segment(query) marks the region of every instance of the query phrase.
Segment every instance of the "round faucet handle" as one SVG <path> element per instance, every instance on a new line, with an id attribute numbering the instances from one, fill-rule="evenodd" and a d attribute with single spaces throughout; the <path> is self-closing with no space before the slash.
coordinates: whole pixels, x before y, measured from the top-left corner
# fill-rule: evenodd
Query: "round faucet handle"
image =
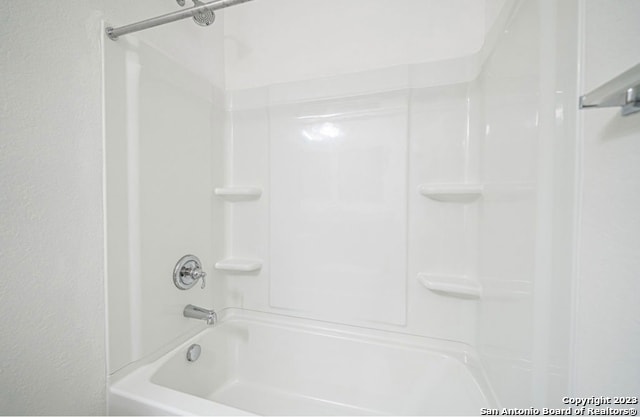
<path id="1" fill-rule="evenodd" d="M 202 280 L 201 288 L 204 289 L 206 285 L 205 278 L 207 274 L 202 269 L 202 265 L 199 259 L 192 255 L 186 255 L 178 261 L 174 269 L 173 280 L 176 287 L 182 290 L 186 290 L 192 288 L 200 278 Z"/>

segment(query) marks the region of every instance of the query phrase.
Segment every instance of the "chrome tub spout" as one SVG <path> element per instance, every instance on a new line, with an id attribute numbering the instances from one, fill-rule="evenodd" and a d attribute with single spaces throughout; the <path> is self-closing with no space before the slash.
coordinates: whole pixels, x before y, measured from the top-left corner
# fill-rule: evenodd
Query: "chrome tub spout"
<path id="1" fill-rule="evenodd" d="M 184 308 L 183 313 L 184 317 L 197 319 L 206 321 L 207 325 L 214 325 L 217 321 L 217 315 L 215 311 L 206 309 L 189 304 Z"/>

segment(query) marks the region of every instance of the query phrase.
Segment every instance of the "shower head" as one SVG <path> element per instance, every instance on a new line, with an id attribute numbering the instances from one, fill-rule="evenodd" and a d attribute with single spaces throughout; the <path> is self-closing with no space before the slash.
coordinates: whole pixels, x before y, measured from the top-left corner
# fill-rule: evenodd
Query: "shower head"
<path id="1" fill-rule="evenodd" d="M 203 26 L 208 26 L 214 23 L 215 19 L 215 14 L 212 10 L 204 8 L 206 9 L 199 10 L 194 12 L 193 19 L 198 25 Z M 193 0 L 194 7 L 205 5 L 198 0 Z"/>

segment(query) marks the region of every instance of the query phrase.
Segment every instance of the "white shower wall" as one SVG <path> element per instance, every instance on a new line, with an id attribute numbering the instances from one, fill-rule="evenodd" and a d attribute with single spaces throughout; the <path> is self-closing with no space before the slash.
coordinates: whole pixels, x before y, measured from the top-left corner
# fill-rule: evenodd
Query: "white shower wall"
<path id="1" fill-rule="evenodd" d="M 379 323 L 404 324 L 406 318 L 404 309 L 406 288 L 396 277 L 405 275 L 406 261 L 406 218 L 407 92 L 392 92 L 353 98 L 269 106 L 269 132 L 264 137 L 269 143 L 269 166 L 267 190 L 269 202 L 269 259 L 270 305 L 281 309 L 310 312 L 315 316 L 334 321 L 354 319 Z"/>
<path id="2" fill-rule="evenodd" d="M 409 104 L 412 99 L 429 107 L 431 98 L 412 98 L 408 87 L 428 87 L 468 81 L 476 75 L 480 59 L 477 51 L 484 33 L 484 11 L 479 2 L 459 0 L 450 9 L 439 2 L 402 1 L 394 15 L 395 35 L 385 41 L 404 46 L 401 55 L 380 54 L 381 39 L 355 39 L 347 20 L 360 22 L 361 2 L 341 3 L 343 25 L 332 24 L 332 40 L 327 37 L 326 25 L 307 27 L 306 38 L 317 52 L 346 52 L 338 46 L 347 38 L 361 54 L 314 60 L 304 56 L 308 48 L 291 55 L 292 45 L 282 44 L 277 36 L 277 28 L 304 23 L 305 10 L 318 10 L 330 17 L 326 3 L 290 2 L 268 10 L 283 13 L 263 20 L 261 1 L 219 12 L 217 24 L 203 33 L 190 22 L 175 23 L 174 30 L 159 29 L 147 31 L 105 44 L 107 245 L 109 340 L 109 369 L 111 373 L 166 347 L 182 335 L 198 328 L 200 323 L 181 317 L 181 307 L 189 302 L 218 309 L 231 306 L 284 313 L 311 303 L 302 315 L 392 329 L 408 325 L 417 332 L 457 340 L 473 340 L 473 300 L 441 301 L 413 280 L 405 280 L 408 269 L 415 276 L 425 265 L 407 263 L 408 250 L 419 251 L 424 242 L 415 243 L 407 225 L 409 204 L 426 204 L 423 197 L 412 195 L 420 181 L 406 170 L 412 145 L 406 134 L 421 123 L 410 121 Z M 361 164 L 360 175 L 343 191 L 366 203 L 354 210 L 352 219 L 328 216 L 314 228 L 325 233 L 359 220 L 361 230 L 351 230 L 351 242 L 343 240 L 343 251 L 325 245 L 325 251 L 288 252 L 302 248 L 295 240 L 272 253 L 266 253 L 278 239 L 287 239 L 290 229 L 304 234 L 303 226 L 287 229 L 288 215 L 306 214 L 293 204 L 281 180 L 271 196 L 270 175 L 290 176 L 289 166 L 279 163 L 273 171 L 273 160 L 290 158 L 293 149 L 285 143 L 271 148 L 270 136 L 280 139 L 297 128 L 284 119 L 313 116 L 317 105 L 353 115 L 348 128 L 359 132 L 350 163 Z M 168 274 L 179 257 L 189 252 L 201 257 L 210 276 L 208 289 L 181 292 L 174 288 Z M 210 195 L 213 187 L 242 184 L 263 186 L 265 194 L 258 202 L 232 205 Z M 242 110 L 223 123 L 220 102 L 222 88 L 241 84 L 234 76 L 264 84 L 283 79 L 290 81 L 313 77 L 312 81 L 289 82 L 274 89 L 234 90 L 228 94 L 230 106 Z M 432 114 L 446 125 L 466 126 L 466 93 L 464 85 L 449 94 L 454 107 Z M 265 261 L 259 275 L 223 274 L 214 268 L 214 262 L 227 258 L 245 258 Z M 461 169 L 467 133 L 464 127 L 441 139 L 444 145 L 452 135 L 454 146 L 443 151 Z M 246 68 L 227 56 L 225 82 L 223 51 L 234 51 L 234 39 L 259 55 Z M 388 154 L 392 154 L 392 179 L 385 184 L 386 201 L 376 202 L 381 189 L 370 174 L 385 178 L 374 165 Z M 357 26 L 373 35 L 386 3 L 368 1 L 364 9 L 373 19 Z M 442 236 L 432 240 L 438 258 L 456 259 L 455 241 L 464 239 L 459 233 L 441 250 Z M 367 94 L 370 102 L 344 106 L 339 97 Z M 313 287 L 290 285 L 310 266 Z M 122 24 L 117 3 L 106 15 L 109 24 Z M 224 155 L 221 128 L 225 125 L 234 136 Z M 282 54 L 302 57 L 301 66 L 282 65 Z M 373 148 L 379 159 L 361 159 L 355 149 Z M 322 171 L 333 163 L 330 154 L 313 158 Z M 275 50 L 264 51 L 254 44 L 268 35 Z M 335 258 L 332 275 L 321 270 L 325 257 Z M 377 107 L 388 108 L 391 119 L 375 120 Z M 345 276 L 351 277 L 349 292 L 336 291 Z M 431 39 L 427 48 L 416 48 L 416 39 Z M 393 63 L 433 61 L 415 65 L 387 67 Z M 264 27 L 239 28 L 258 19 Z M 347 75 L 330 79 L 316 78 L 327 73 Z M 422 34 L 424 19 L 432 21 L 431 29 Z M 376 94 L 385 91 L 401 91 L 390 98 Z M 311 103 L 307 109 L 297 109 L 299 100 Z M 435 297 L 433 303 L 420 303 L 421 297 Z M 293 270 L 271 275 L 270 268 Z M 446 320 L 434 320 L 444 307 Z M 338 174 L 333 177 L 335 187 L 344 179 Z M 309 170 L 304 180 L 313 180 L 314 171 Z M 408 29 L 400 23 L 408 18 L 412 23 Z M 360 235 L 370 233 L 366 246 Z M 444 222 L 456 223 L 456 214 Z M 320 62 L 334 62 L 324 69 Z M 360 217 L 363 208 L 370 218 Z M 222 46 L 223 31 L 227 44 Z"/>
<path id="3" fill-rule="evenodd" d="M 571 281 L 574 258 L 576 141 L 575 136 L 576 105 L 577 51 L 569 47 L 577 42 L 578 4 L 571 1 L 561 2 L 543 1 L 521 2 L 488 60 L 478 80 L 480 95 L 476 98 L 484 117 L 480 134 L 480 178 L 486 189 L 479 207 L 479 263 L 477 272 L 484 290 L 479 310 L 478 347 L 486 370 L 496 393 L 506 407 L 527 404 L 562 407 L 561 398 L 568 391 L 571 303 Z"/>
<path id="4" fill-rule="evenodd" d="M 467 274 L 473 266 L 474 249 L 464 243 L 473 236 L 469 207 L 431 202 L 417 192 L 422 183 L 462 182 L 473 179 L 469 134 L 468 85 L 438 86 L 447 79 L 433 79 L 434 87 L 410 88 L 426 65 L 397 67 L 349 76 L 232 92 L 231 128 L 227 140 L 228 186 L 260 187 L 264 193 L 258 201 L 227 203 L 228 232 L 227 257 L 264 261 L 261 271 L 250 274 L 227 274 L 225 281 L 230 306 L 280 313 L 425 335 L 473 343 L 476 300 L 442 296 L 429 291 L 417 281 L 418 273 Z"/>
<path id="5" fill-rule="evenodd" d="M 228 92 L 229 126 L 226 139 L 227 186 L 261 187 L 263 194 L 257 201 L 227 203 L 227 257 L 261 260 L 262 270 L 249 274 L 228 274 L 224 277 L 229 306 L 339 322 L 464 342 L 477 348 L 497 395 L 505 405 L 556 404 L 568 390 L 571 303 L 570 298 L 573 260 L 575 163 L 576 69 L 577 2 L 506 2 L 500 13 L 488 12 L 495 25 L 488 30 L 482 48 L 451 59 L 402 65 L 298 82 L 304 71 L 276 66 L 278 77 L 292 77 L 294 81 Z M 420 185 L 482 185 L 483 197 L 471 203 L 442 203 L 419 194 Z M 479 299 L 430 291 L 418 280 L 421 273 L 452 283 L 452 277 L 483 288 Z M 242 85 L 243 68 L 227 56 L 229 73 Z M 237 36 L 236 20 L 230 20 L 225 31 Z M 305 70 L 322 75 L 322 70 L 309 67 Z M 252 44 L 243 45 L 251 57 Z"/>
<path id="6" fill-rule="evenodd" d="M 270 0 L 253 2 L 247 7 L 230 8 L 225 11 L 225 56 L 227 89 L 234 90 L 353 73 L 411 63 L 432 62 L 470 55 L 482 48 L 485 32 L 485 0 L 395 0 L 391 3 L 380 0 Z M 502 0 L 490 0 L 487 17 L 491 22 L 499 12 Z"/>
<path id="7" fill-rule="evenodd" d="M 180 22 L 170 31 L 149 31 L 133 37 L 124 37 L 116 42 L 105 40 L 105 134 L 106 236 L 108 311 L 108 370 L 110 374 L 169 345 L 185 335 L 198 330 L 203 324 L 182 317 L 183 306 L 190 303 L 209 308 L 223 303 L 213 265 L 223 252 L 224 217 L 221 203 L 212 197 L 213 184 L 219 182 L 223 175 L 222 148 L 224 117 L 223 24 L 202 31 L 192 22 Z M 172 272 L 177 261 L 186 254 L 198 255 L 209 275 L 207 288 L 181 292 L 173 285 Z M 110 24 L 119 24 L 117 10 L 111 10 L 107 17 Z"/>
<path id="8" fill-rule="evenodd" d="M 321 3 L 283 1 L 278 9 L 260 7 L 229 9 L 225 15 L 227 82 L 230 115 L 227 142 L 227 185 L 260 187 L 265 191 L 258 201 L 227 204 L 227 257 L 264 261 L 261 270 L 253 274 L 227 274 L 225 283 L 230 306 L 305 316 L 474 343 L 477 300 L 434 294 L 417 281 L 420 273 L 469 276 L 475 279 L 476 206 L 435 203 L 418 194 L 420 184 L 461 183 L 477 181 L 477 150 L 471 134 L 470 81 L 475 78 L 493 41 L 483 42 L 485 34 L 485 2 L 401 1 L 392 14 L 380 12 L 389 6 L 383 2 L 341 2 L 331 7 Z M 493 22 L 500 20 L 501 2 L 494 2 L 486 17 Z M 273 58 L 286 55 L 286 62 Z M 381 24 L 390 30 L 379 31 Z"/>

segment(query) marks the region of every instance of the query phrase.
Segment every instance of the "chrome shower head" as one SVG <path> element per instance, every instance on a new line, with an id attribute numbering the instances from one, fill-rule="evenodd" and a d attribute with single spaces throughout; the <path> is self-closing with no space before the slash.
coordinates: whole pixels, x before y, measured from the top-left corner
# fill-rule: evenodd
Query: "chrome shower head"
<path id="1" fill-rule="evenodd" d="M 212 10 L 208 9 L 205 9 L 194 12 L 193 20 L 200 26 L 208 26 L 214 23 L 215 19 L 215 14 Z M 203 3 L 198 0 L 193 0 L 194 7 L 203 5 Z"/>
<path id="2" fill-rule="evenodd" d="M 214 23 L 215 19 L 215 13 L 207 7 L 203 9 L 198 11 L 193 12 L 193 19 L 198 25 L 203 26 L 208 26 Z M 194 8 L 196 7 L 206 5 L 198 0 L 192 0 L 194 4 Z M 185 0 L 176 0 L 181 7 L 185 7 Z"/>

